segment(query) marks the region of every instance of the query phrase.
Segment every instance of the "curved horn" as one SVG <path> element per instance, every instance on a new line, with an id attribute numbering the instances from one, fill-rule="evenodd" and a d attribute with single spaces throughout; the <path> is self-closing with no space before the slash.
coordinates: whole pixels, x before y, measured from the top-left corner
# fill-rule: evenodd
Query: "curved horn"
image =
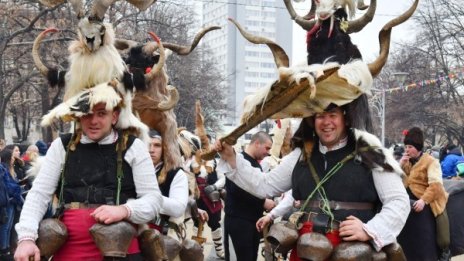
<path id="1" fill-rule="evenodd" d="M 132 48 L 138 45 L 139 44 L 135 41 L 130 40 L 126 39 L 121 39 L 117 38 L 116 40 L 115 38 L 114 44 L 113 44 L 118 51 L 118 52 L 123 54 L 126 53 Z"/>
<path id="2" fill-rule="evenodd" d="M 315 0 L 312 0 L 311 3 L 311 7 L 308 13 L 304 16 L 303 15 L 303 19 L 308 20 L 314 19 L 316 11 L 316 7 Z"/>
<path id="3" fill-rule="evenodd" d="M 357 8 L 360 10 L 364 10 L 368 8 L 369 6 L 370 5 L 366 5 L 364 2 L 364 0 L 357 0 Z"/>
<path id="4" fill-rule="evenodd" d="M 274 57 L 274 60 L 278 68 L 281 67 L 288 67 L 289 65 L 289 59 L 287 55 L 283 49 L 278 45 L 274 42 L 264 37 L 258 36 L 253 35 L 243 29 L 240 24 L 237 23 L 234 19 L 230 18 L 227 19 L 232 22 L 238 29 L 244 38 L 253 43 L 258 44 L 266 44 L 270 49 L 271 50 Z"/>
<path id="5" fill-rule="evenodd" d="M 391 31 L 393 27 L 398 25 L 404 22 L 410 18 L 416 9 L 418 4 L 419 0 L 415 0 L 412 6 L 404 13 L 398 17 L 393 19 L 383 26 L 379 33 L 379 37 L 380 47 L 379 57 L 373 62 L 367 65 L 370 71 L 372 76 L 374 77 L 378 75 L 385 64 L 387 60 L 389 52 Z"/>
<path id="6" fill-rule="evenodd" d="M 169 94 L 169 98 L 167 101 L 163 101 L 158 104 L 157 109 L 164 111 L 173 109 L 176 104 L 178 103 L 179 99 L 179 94 L 176 88 L 173 86 L 168 85 L 167 88 Z"/>
<path id="7" fill-rule="evenodd" d="M 201 144 L 201 148 L 205 150 L 209 150 L 209 139 L 208 139 L 206 130 L 204 124 L 204 117 L 201 112 L 201 105 L 200 100 L 197 100 L 195 104 L 195 134 L 200 138 Z"/>
<path id="8" fill-rule="evenodd" d="M 376 4 L 377 0 L 371 0 L 369 7 L 365 14 L 361 17 L 355 20 L 351 21 L 348 22 L 348 27 L 347 32 L 348 34 L 355 33 L 360 31 L 370 22 L 371 22 L 375 14 L 376 8 Z"/>
<path id="9" fill-rule="evenodd" d="M 43 75 L 46 76 L 48 75 L 49 69 L 42 61 L 39 55 L 39 51 L 40 45 L 44 37 L 50 32 L 56 32 L 59 30 L 55 28 L 48 28 L 37 36 L 33 44 L 32 53 L 33 59 L 36 66 Z"/>
<path id="10" fill-rule="evenodd" d="M 284 0 L 285 5 L 290 15 L 292 20 L 293 20 L 305 30 L 308 31 L 316 24 L 316 20 L 308 20 L 304 18 L 312 13 L 311 12 L 315 13 L 316 6 L 315 5 L 313 0 L 312 3 L 311 8 L 308 14 L 304 17 L 299 16 L 294 9 L 291 0 Z"/>
<path id="11" fill-rule="evenodd" d="M 72 8 L 76 14 L 79 20 L 80 19 L 83 17 L 84 17 L 85 13 L 81 0 L 69 0 L 70 5 L 71 3 Z"/>
<path id="12" fill-rule="evenodd" d="M 160 57 L 158 63 L 154 64 L 150 72 L 145 74 L 145 82 L 149 82 L 152 81 L 156 74 L 163 68 L 165 61 L 166 57 L 163 44 L 162 44 L 160 40 L 156 34 L 152 32 L 149 32 L 149 34 L 157 44 L 159 51 Z M 150 52 L 151 54 L 154 50 Z"/>
<path id="13" fill-rule="evenodd" d="M 221 29 L 221 27 L 217 26 L 212 26 L 205 28 L 200 31 L 196 34 L 194 39 L 192 42 L 191 46 L 184 46 L 171 43 L 164 43 L 164 47 L 171 50 L 179 55 L 187 55 L 191 53 L 195 48 L 204 35 L 209 32 L 214 30 Z"/>

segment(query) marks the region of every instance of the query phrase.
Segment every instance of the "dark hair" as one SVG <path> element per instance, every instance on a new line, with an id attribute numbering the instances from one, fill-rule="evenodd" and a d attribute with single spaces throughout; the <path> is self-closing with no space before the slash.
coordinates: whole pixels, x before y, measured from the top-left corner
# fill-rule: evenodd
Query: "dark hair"
<path id="1" fill-rule="evenodd" d="M 256 142 L 254 141 L 258 141 L 260 143 L 264 143 L 269 140 L 272 142 L 272 140 L 271 136 L 267 133 L 263 131 L 260 131 L 252 135 L 250 142 L 250 144 Z"/>
<path id="2" fill-rule="evenodd" d="M 160 137 L 161 139 L 161 135 L 157 130 L 153 129 L 150 129 L 148 133 L 149 137 L 152 138 L 156 138 Z"/>
<path id="3" fill-rule="evenodd" d="M 4 164 L 7 168 L 11 168 L 12 167 L 11 162 L 11 160 L 13 156 L 13 151 L 10 149 L 2 149 L 4 150 L 0 151 L 0 162 Z"/>

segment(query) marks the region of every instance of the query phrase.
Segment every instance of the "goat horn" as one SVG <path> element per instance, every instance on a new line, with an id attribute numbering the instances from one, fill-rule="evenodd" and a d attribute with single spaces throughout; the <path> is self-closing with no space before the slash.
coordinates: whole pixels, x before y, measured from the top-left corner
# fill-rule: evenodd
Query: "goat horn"
<path id="1" fill-rule="evenodd" d="M 115 39 L 114 44 L 113 44 L 118 51 L 118 52 L 123 53 L 125 53 L 133 47 L 137 46 L 139 44 L 135 41 L 126 39 L 117 38 L 119 39 Z"/>
<path id="2" fill-rule="evenodd" d="M 209 139 L 208 139 L 206 130 L 204 124 L 204 117 L 201 112 L 201 105 L 200 100 L 197 100 L 195 104 L 195 134 L 200 138 L 201 144 L 201 148 L 205 150 L 209 150 Z"/>
<path id="3" fill-rule="evenodd" d="M 265 44 L 269 47 L 273 54 L 275 63 L 276 63 L 277 67 L 288 67 L 289 65 L 289 60 L 287 55 L 283 49 L 278 45 L 274 42 L 264 37 L 258 36 L 253 35 L 243 29 L 240 24 L 237 23 L 234 19 L 230 18 L 227 19 L 232 22 L 238 29 L 244 38 L 253 43 L 258 44 Z"/>
<path id="4" fill-rule="evenodd" d="M 176 44 L 170 43 L 164 43 L 164 47 L 171 50 L 179 55 L 187 55 L 191 53 L 195 48 L 204 35 L 209 32 L 214 30 L 221 29 L 221 27 L 217 26 L 211 26 L 206 28 L 205 28 L 200 31 L 196 34 L 194 39 L 192 42 L 191 46 L 184 46 Z"/>
<path id="5" fill-rule="evenodd" d="M 42 61 L 40 57 L 39 52 L 40 45 L 44 37 L 50 32 L 56 32 L 59 30 L 55 28 L 48 28 L 39 34 L 34 41 L 32 50 L 32 54 L 34 62 L 36 66 L 43 75 L 46 76 L 48 75 L 49 69 Z"/>
<path id="6" fill-rule="evenodd" d="M 416 9 L 418 4 L 419 0 L 415 0 L 412 6 L 404 13 L 398 17 L 393 19 L 383 26 L 379 33 L 379 38 L 380 46 L 379 57 L 373 62 L 367 65 L 370 71 L 372 76 L 374 77 L 378 75 L 385 64 L 387 60 L 389 52 L 391 31 L 393 27 L 398 25 L 404 22 L 410 18 Z"/>
<path id="7" fill-rule="evenodd" d="M 162 111 L 165 111 L 173 109 L 176 104 L 178 103 L 179 99 L 179 94 L 176 88 L 176 87 L 168 85 L 167 88 L 167 90 L 169 94 L 169 100 L 160 102 L 156 108 Z"/>
<path id="8" fill-rule="evenodd" d="M 348 22 L 348 26 L 347 33 L 349 34 L 358 32 L 362 30 L 367 24 L 371 22 L 375 14 L 376 8 L 376 4 L 377 0 L 371 0 L 369 7 L 365 14 L 361 17 L 355 20 L 351 21 Z"/>
<path id="9" fill-rule="evenodd" d="M 316 21 L 315 19 L 309 20 L 305 19 L 306 16 L 304 17 L 299 16 L 294 9 L 291 0 L 284 0 L 285 5 L 290 15 L 292 20 L 293 20 L 305 30 L 308 31 L 315 25 Z M 315 13 L 315 6 L 314 1 L 312 1 L 311 9 L 307 15 L 311 14 L 312 10 L 314 10 L 313 13 Z"/>
<path id="10" fill-rule="evenodd" d="M 366 5 L 363 0 L 358 0 L 357 3 L 357 8 L 360 10 L 364 10 L 368 8 L 369 6 L 370 5 Z"/>
<path id="11" fill-rule="evenodd" d="M 152 81 L 155 76 L 163 67 L 166 59 L 164 47 L 160 40 L 156 34 L 152 32 L 149 32 L 149 34 L 157 44 L 159 51 L 160 57 L 158 63 L 154 64 L 150 72 L 145 74 L 145 82 L 149 82 Z M 150 53 L 154 51 L 155 50 L 151 51 L 150 52 Z"/>
<path id="12" fill-rule="evenodd" d="M 102 21 L 104 18 L 105 14 L 108 9 L 113 3 L 117 1 L 118 0 L 96 0 L 93 5 L 92 8 L 90 17 L 91 16 L 96 17 Z"/>

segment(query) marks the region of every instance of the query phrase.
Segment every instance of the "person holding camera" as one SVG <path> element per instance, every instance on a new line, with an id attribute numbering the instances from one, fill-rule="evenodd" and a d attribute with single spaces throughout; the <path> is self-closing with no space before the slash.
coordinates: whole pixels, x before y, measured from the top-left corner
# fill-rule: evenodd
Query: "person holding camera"
<path id="1" fill-rule="evenodd" d="M 449 222 L 445 207 L 448 199 L 448 194 L 443 187 L 442 174 L 440 163 L 434 157 L 429 154 L 422 152 L 424 141 L 423 133 L 421 129 L 414 127 L 406 132 L 404 140 L 405 148 L 405 152 L 399 163 L 406 175 L 404 182 L 411 201 L 411 211 L 404 228 L 397 239 L 404 249 L 407 260 L 450 260 L 450 255 L 449 245 L 450 241 Z M 436 243 L 441 251 L 441 258 L 438 257 Z"/>

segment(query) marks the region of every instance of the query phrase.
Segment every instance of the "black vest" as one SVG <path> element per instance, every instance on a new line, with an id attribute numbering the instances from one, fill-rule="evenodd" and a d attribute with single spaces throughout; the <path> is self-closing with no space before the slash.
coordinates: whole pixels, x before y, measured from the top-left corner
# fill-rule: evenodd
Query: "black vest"
<path id="1" fill-rule="evenodd" d="M 226 177 L 225 187 L 227 192 L 227 196 L 225 202 L 225 208 L 224 210 L 226 215 L 243 218 L 251 221 L 256 222 L 263 215 L 264 207 L 264 200 L 256 197 L 242 189 Z M 249 161 L 254 168 L 258 168 L 262 170 L 259 162 L 244 152 L 242 152 L 245 159 Z"/>
<path id="2" fill-rule="evenodd" d="M 380 201 L 373 182 L 372 171 L 363 164 L 353 159 L 345 163 L 323 186 L 329 200 L 348 202 L 368 202 L 372 203 L 376 206 L 380 206 Z M 355 150 L 355 142 L 353 136 L 349 136 L 347 145 L 340 149 L 327 152 L 325 155 L 320 152 L 317 140 L 310 159 L 314 166 L 320 180 L 328 173 L 331 168 Z M 301 200 L 302 205 L 306 199 L 314 189 L 316 183 L 311 173 L 308 164 L 301 159 L 296 164 L 292 174 L 292 181 L 293 197 L 297 200 Z M 377 208 L 370 210 L 332 210 L 336 220 L 345 220 L 347 216 L 354 215 L 364 222 L 369 220 L 377 213 Z M 319 199 L 317 191 L 312 199 Z M 319 209 L 307 209 L 316 213 Z"/>
<path id="3" fill-rule="evenodd" d="M 65 203 L 76 202 L 80 202 L 92 204 L 115 204 L 117 192 L 117 156 L 116 145 L 122 137 L 120 135 L 117 141 L 111 144 L 103 145 L 96 143 L 85 144 L 77 143 L 75 151 L 68 151 L 67 160 L 65 164 L 64 175 L 65 180 L 63 197 Z M 126 149 L 122 153 L 123 165 L 122 163 L 123 176 L 121 184 L 120 204 L 124 204 L 129 198 L 136 198 L 136 193 L 131 166 L 124 160 L 124 156 L 127 150 L 135 140 L 135 137 L 130 135 L 126 145 Z M 65 148 L 65 150 L 71 138 L 71 134 L 65 134 L 60 137 Z M 61 179 L 56 192 L 57 197 L 60 194 Z"/>
<path id="4" fill-rule="evenodd" d="M 168 171 L 166 177 L 165 181 L 161 184 L 162 183 L 159 183 L 159 187 L 162 195 L 166 197 L 169 197 L 170 187 L 174 178 L 178 172 L 181 168 L 179 167 L 180 168 L 173 169 Z M 156 172 L 156 173 L 157 178 L 160 174 L 163 166 L 161 165 L 159 169 Z"/>

